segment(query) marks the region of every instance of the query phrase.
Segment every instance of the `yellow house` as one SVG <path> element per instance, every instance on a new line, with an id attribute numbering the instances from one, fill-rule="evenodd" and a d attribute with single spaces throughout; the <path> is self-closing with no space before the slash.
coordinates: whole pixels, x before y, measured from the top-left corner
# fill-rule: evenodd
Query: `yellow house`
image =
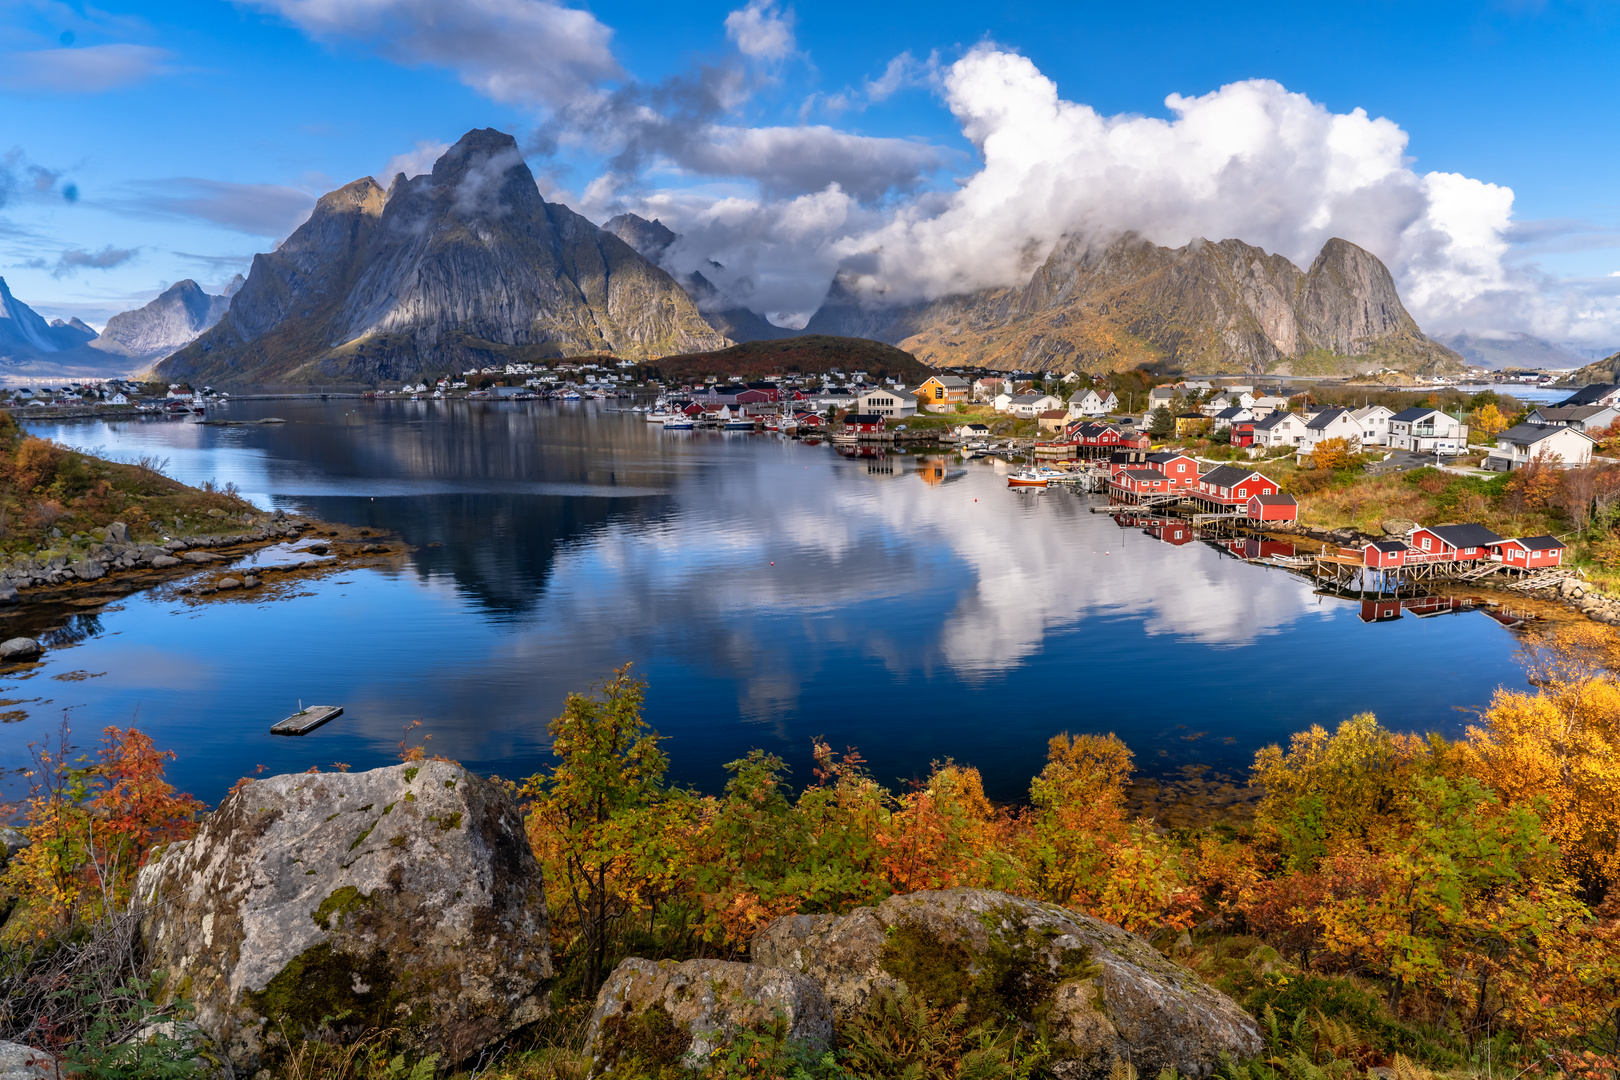
<path id="1" fill-rule="evenodd" d="M 968 400 L 971 388 L 967 380 L 956 376 L 931 376 L 916 387 L 914 391 L 920 405 L 927 405 L 963 402 Z"/>
<path id="2" fill-rule="evenodd" d="M 1211 420 L 1199 413 L 1178 414 L 1175 418 L 1175 433 L 1177 438 L 1185 438 L 1204 434 L 1210 426 Z"/>

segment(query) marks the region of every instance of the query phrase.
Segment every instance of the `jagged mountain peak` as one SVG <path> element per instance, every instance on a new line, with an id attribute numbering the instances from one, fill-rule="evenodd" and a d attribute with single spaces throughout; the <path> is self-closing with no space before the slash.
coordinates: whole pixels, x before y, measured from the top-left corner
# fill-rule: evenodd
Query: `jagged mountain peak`
<path id="1" fill-rule="evenodd" d="M 367 380 L 400 378 L 465 363 L 611 352 L 634 357 L 717 348 L 726 343 L 669 275 L 617 238 L 565 207 L 544 201 L 513 137 L 492 129 L 471 130 L 443 154 L 427 175 L 394 178 L 387 193 L 368 176 L 322 197 L 315 213 L 274 252 L 256 257 L 247 281 L 219 325 L 159 368 L 165 375 L 215 379 L 276 378 L 299 373 Z"/>
<path id="2" fill-rule="evenodd" d="M 230 304 L 230 294 L 213 295 L 208 293 L 193 279 L 183 279 L 171 285 L 146 305 L 114 316 L 108 322 L 103 334 L 93 345 L 97 349 L 147 362 L 163 358 L 184 346 L 218 322 Z M 242 278 L 237 275 L 227 289 L 240 285 Z"/>

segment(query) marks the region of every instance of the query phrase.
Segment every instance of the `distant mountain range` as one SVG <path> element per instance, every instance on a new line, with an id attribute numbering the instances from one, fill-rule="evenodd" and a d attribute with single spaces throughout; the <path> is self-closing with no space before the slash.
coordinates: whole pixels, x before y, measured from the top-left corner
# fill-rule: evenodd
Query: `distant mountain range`
<path id="1" fill-rule="evenodd" d="M 78 319 L 47 321 L 26 304 L 16 299 L 0 277 L 0 380 L 12 375 L 22 380 L 65 376 L 107 378 L 137 373 L 186 344 L 217 321 L 229 305 L 229 298 L 243 280 L 239 274 L 220 296 L 209 295 L 191 279 L 180 281 L 143 307 L 114 316 L 101 334 Z"/>
<path id="2" fill-rule="evenodd" d="M 1240 240 L 1196 241 L 1172 250 L 1127 233 L 1102 246 L 1067 237 L 1025 285 L 902 305 L 875 304 L 840 277 L 803 332 L 750 324 L 702 274 L 683 281 L 709 319 L 736 340 L 814 334 L 868 338 L 897 345 L 934 366 L 956 364 L 1020 370 L 1112 370 L 1147 365 L 1163 370 L 1295 374 L 1335 374 L 1391 368 L 1428 374 L 1461 370 L 1461 356 L 1425 336 L 1402 303 L 1388 269 L 1373 255 L 1342 239 L 1329 240 L 1308 271 Z M 623 214 L 604 225 L 649 258 L 657 261 L 679 237 L 659 222 Z"/>
<path id="3" fill-rule="evenodd" d="M 238 273 L 219 295 L 208 294 L 194 281 L 186 279 L 174 284 L 145 306 L 113 316 L 101 334 L 89 347 L 147 364 L 166 357 L 186 345 L 218 322 L 230 305 L 231 298 L 242 286 L 244 278 Z"/>
<path id="4" fill-rule="evenodd" d="M 720 349 L 731 342 L 704 320 L 690 296 L 665 272 L 628 245 L 561 204 L 545 202 L 511 135 L 485 128 L 469 132 L 436 162 L 430 176 L 396 176 L 387 192 L 368 176 L 320 198 L 311 216 L 274 253 L 257 255 L 245 283 L 218 324 L 157 367 L 161 377 L 238 383 L 336 379 L 370 382 L 489 364 L 599 353 L 635 358 Z"/>
<path id="5" fill-rule="evenodd" d="M 1615 347 L 1594 346 L 1571 342 L 1557 343 L 1523 333 L 1487 334 L 1465 331 L 1436 338 L 1462 356 L 1470 363 L 1495 368 L 1573 369 L 1589 363 L 1616 351 Z"/>

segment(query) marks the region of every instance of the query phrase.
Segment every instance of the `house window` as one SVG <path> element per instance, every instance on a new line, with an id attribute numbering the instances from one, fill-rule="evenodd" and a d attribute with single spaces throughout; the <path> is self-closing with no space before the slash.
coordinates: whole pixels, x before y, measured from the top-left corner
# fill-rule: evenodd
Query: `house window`
<path id="1" fill-rule="evenodd" d="M 1431 547 L 1431 543 L 1429 538 L 1426 537 L 1422 539 L 1421 547 L 1425 551 L 1429 551 Z"/>

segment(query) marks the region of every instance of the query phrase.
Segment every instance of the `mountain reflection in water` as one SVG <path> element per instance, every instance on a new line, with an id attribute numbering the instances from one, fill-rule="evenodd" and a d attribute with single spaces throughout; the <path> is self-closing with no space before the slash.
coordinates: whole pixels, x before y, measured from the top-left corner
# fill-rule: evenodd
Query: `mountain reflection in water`
<path id="1" fill-rule="evenodd" d="M 1197 761 L 1241 770 L 1259 745 L 1369 708 L 1394 727 L 1455 730 L 1499 683 L 1523 684 L 1512 631 L 1485 617 L 1362 620 L 1359 606 L 1316 596 L 1305 579 L 1238 560 L 1247 548 L 1188 542 L 1170 522 L 1126 528 L 1070 492 L 1007 491 L 1002 463 L 887 453 L 845 458 L 830 448 L 741 433 L 665 432 L 636 416 L 569 404 L 235 402 L 229 418 L 284 417 L 286 425 L 215 427 L 164 421 L 35 426 L 36 433 L 122 457 L 155 453 L 179 480 L 232 482 L 260 503 L 399 534 L 414 550 L 399 570 L 359 570 L 309 587 L 307 596 L 269 604 L 242 597 L 188 606 L 168 595 L 138 594 L 98 617 L 80 617 L 32 678 L 0 681 L 8 698 L 32 698 L 27 719 L 0 730 L 0 766 L 14 769 L 67 705 L 82 736 L 132 718 L 180 756 L 173 769 L 183 786 L 210 800 L 258 764 L 279 772 L 342 761 L 357 769 L 392 761 L 402 725 L 420 717 L 433 749 L 481 771 L 521 777 L 549 762 L 544 726 L 565 698 L 629 659 L 652 682 L 647 715 L 669 740 L 675 779 L 718 791 L 726 763 L 759 746 L 783 755 L 804 782 L 811 736 L 861 749 L 882 781 L 925 775 L 931 761 L 949 756 L 980 766 L 993 798 L 1018 799 L 1057 731 L 1117 731 L 1151 770 Z M 344 704 L 345 717 L 304 739 L 272 739 L 265 731 L 301 701 Z M 107 673 L 64 684 L 50 681 L 72 671 Z"/>

